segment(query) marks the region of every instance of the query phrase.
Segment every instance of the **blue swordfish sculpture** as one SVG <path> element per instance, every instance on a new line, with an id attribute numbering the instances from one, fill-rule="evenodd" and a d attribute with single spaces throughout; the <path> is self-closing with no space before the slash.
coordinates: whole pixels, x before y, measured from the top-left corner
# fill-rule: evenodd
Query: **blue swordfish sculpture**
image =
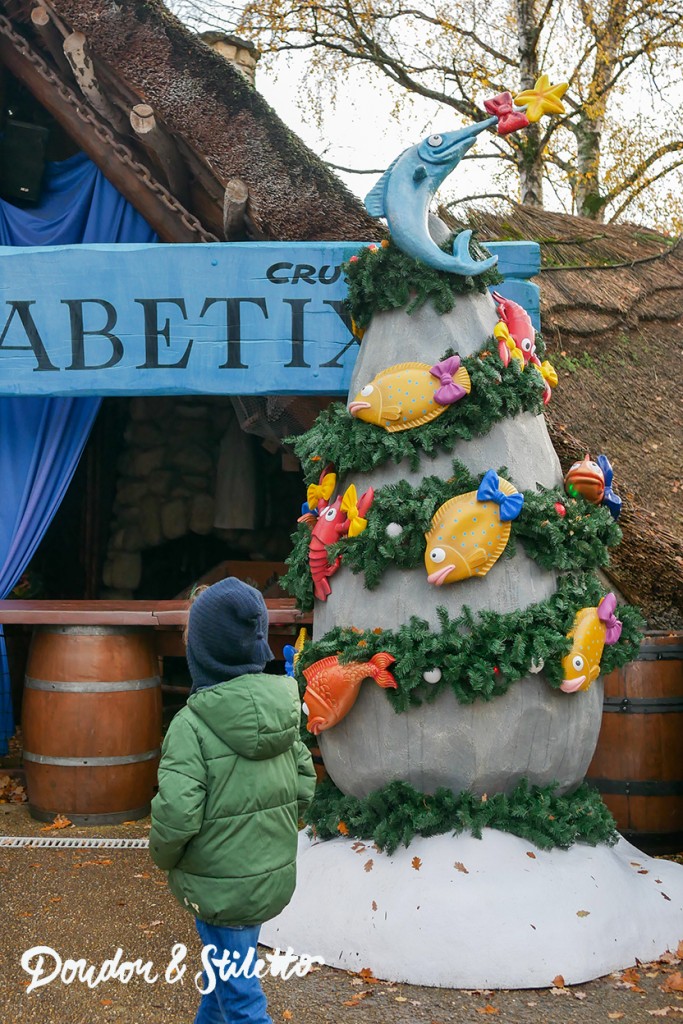
<path id="1" fill-rule="evenodd" d="M 433 134 L 399 154 L 365 198 L 365 205 L 371 216 L 386 218 L 394 244 L 405 253 L 421 260 L 434 268 L 463 276 L 477 276 L 497 265 L 497 256 L 482 260 L 474 260 L 468 251 L 472 230 L 461 231 L 455 238 L 452 256 L 441 250 L 431 237 L 428 226 L 429 205 L 436 191 L 476 141 L 476 136 L 497 123 L 498 118 L 494 116 L 463 129 L 442 134 Z"/>
<path id="2" fill-rule="evenodd" d="M 476 260 L 470 254 L 469 247 L 472 231 L 461 231 L 454 240 L 452 256 L 441 250 L 431 237 L 428 226 L 429 205 L 437 189 L 454 170 L 482 132 L 497 125 L 498 134 L 506 135 L 539 120 L 545 114 L 561 114 L 565 112 L 561 100 L 568 83 L 551 84 L 547 75 L 540 75 L 533 88 L 522 91 L 514 97 L 507 91 L 484 101 L 484 107 L 491 116 L 460 130 L 430 136 L 401 153 L 393 162 L 365 198 L 365 205 L 371 216 L 386 219 L 394 244 L 404 252 L 437 269 L 462 276 L 478 276 L 495 266 L 498 257 Z"/>

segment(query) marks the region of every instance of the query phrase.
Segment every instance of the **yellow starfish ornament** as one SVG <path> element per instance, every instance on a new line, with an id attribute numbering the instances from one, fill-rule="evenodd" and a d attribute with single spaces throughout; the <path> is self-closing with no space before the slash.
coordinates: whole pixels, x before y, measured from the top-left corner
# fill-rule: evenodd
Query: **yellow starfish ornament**
<path id="1" fill-rule="evenodd" d="M 518 106 L 526 106 L 526 116 L 530 122 L 536 122 L 545 114 L 565 114 L 565 108 L 561 100 L 568 87 L 568 83 L 564 82 L 557 85 L 551 85 L 549 77 L 544 74 L 539 77 L 533 89 L 524 90 L 515 96 L 514 103 Z"/>

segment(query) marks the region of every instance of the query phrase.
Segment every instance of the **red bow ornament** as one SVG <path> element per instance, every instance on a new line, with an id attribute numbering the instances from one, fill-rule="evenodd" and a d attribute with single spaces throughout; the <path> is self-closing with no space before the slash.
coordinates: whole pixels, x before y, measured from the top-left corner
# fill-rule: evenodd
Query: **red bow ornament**
<path id="1" fill-rule="evenodd" d="M 489 114 L 498 117 L 498 124 L 497 128 L 498 134 L 505 135 L 525 127 L 530 123 L 524 111 L 514 107 L 511 93 L 507 91 L 497 95 L 491 99 L 483 101 L 485 108 Z"/>

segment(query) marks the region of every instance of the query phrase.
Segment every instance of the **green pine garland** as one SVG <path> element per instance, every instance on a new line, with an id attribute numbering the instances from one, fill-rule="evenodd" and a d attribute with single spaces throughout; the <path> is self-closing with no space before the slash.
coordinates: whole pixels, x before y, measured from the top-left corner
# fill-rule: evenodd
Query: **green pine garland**
<path id="1" fill-rule="evenodd" d="M 554 796 L 557 784 L 542 787 L 532 786 L 523 778 L 508 795 L 496 794 L 483 799 L 465 791 L 457 794 L 442 786 L 432 795 L 421 793 L 405 782 L 395 781 L 363 799 L 343 795 L 329 780 L 320 784 L 304 819 L 316 837 L 325 840 L 344 835 L 372 842 L 391 855 L 402 842 L 406 847 L 416 835 L 428 837 L 440 834 L 469 832 L 481 839 L 483 827 L 509 832 L 528 840 L 543 849 L 559 848 L 567 849 L 577 842 L 614 845 L 618 839 L 614 820 L 596 791 L 584 783 L 571 794 Z"/>
<path id="2" fill-rule="evenodd" d="M 463 358 L 462 363 L 470 375 L 472 387 L 470 394 L 431 421 L 416 428 L 394 433 L 352 417 L 343 403 L 333 403 L 319 415 L 310 430 L 300 436 L 286 439 L 301 462 L 306 483 L 317 482 L 322 468 L 331 462 L 339 475 L 370 472 L 391 459 L 397 463 L 408 458 L 411 470 L 418 470 L 422 453 L 433 457 L 440 451 L 452 451 L 458 441 L 486 434 L 496 422 L 523 412 L 540 413 L 543 407 L 542 401 L 544 380 L 534 367 L 521 371 L 516 359 L 505 368 L 497 353 L 497 341 L 492 338 L 487 346 L 477 354 Z M 456 353 L 450 348 L 441 358 L 445 359 Z"/>
<path id="3" fill-rule="evenodd" d="M 556 689 L 562 682 L 561 660 L 572 647 L 567 635 L 580 608 L 596 606 L 605 593 L 600 581 L 591 573 L 561 576 L 556 592 L 550 598 L 521 610 L 503 613 L 484 610 L 475 615 L 466 607 L 452 620 L 444 607 L 437 608 L 440 630 L 434 630 L 426 620 L 414 616 L 395 631 L 336 627 L 317 640 L 306 644 L 297 661 L 295 671 L 300 686 L 305 686 L 303 671 L 315 662 L 329 656 L 338 655 L 341 662 L 366 661 L 379 651 L 388 651 L 397 661 L 391 668 L 398 688 L 383 691 L 398 713 L 432 700 L 449 688 L 460 703 L 469 704 L 478 699 L 487 701 L 505 693 L 512 684 L 528 675 L 532 666 L 543 664 L 544 679 Z M 620 641 L 604 648 L 601 671 L 605 674 L 637 657 L 644 623 L 637 608 L 621 604 L 616 612 L 623 625 Z M 435 683 L 424 682 L 423 674 L 435 668 L 441 669 L 441 679 Z"/>
<path id="4" fill-rule="evenodd" d="M 503 279 L 495 268 L 475 277 L 467 277 L 438 270 L 417 259 L 409 256 L 387 240 L 380 246 L 373 245 L 364 247 L 342 266 L 349 290 L 346 303 L 357 326 L 364 329 L 370 322 L 373 313 L 406 307 L 409 314 L 431 300 L 437 313 L 442 314 L 453 310 L 457 295 L 475 292 L 485 293 L 489 285 L 499 284 Z M 470 240 L 470 253 L 473 258 L 486 259 L 491 254 L 475 240 Z M 451 254 L 455 235 L 439 247 Z"/>
<path id="5" fill-rule="evenodd" d="M 484 474 L 472 475 L 461 461 L 453 459 L 451 476 L 447 481 L 435 476 L 424 477 L 419 485 L 413 486 L 405 480 L 378 489 L 368 516 L 368 527 L 356 537 L 343 539 L 330 548 L 328 557 L 330 564 L 341 554 L 344 566 L 355 574 L 364 573 L 366 589 L 376 589 L 386 568 L 391 565 L 405 569 L 413 569 L 424 564 L 425 535 L 430 529 L 433 515 L 442 504 L 455 496 L 476 490 Z M 621 531 L 606 507 L 595 506 L 580 497 L 570 498 L 559 488 L 542 488 L 524 492 L 525 502 L 521 513 L 511 524 L 511 535 L 504 555 L 509 557 L 515 553 L 515 539 L 520 540 L 529 556 L 546 570 L 573 571 L 601 568 L 609 563 L 608 549 L 617 545 L 621 539 Z M 281 583 L 297 600 L 301 609 L 310 610 L 313 606 L 313 589 L 308 558 L 311 530 L 301 525 L 292 537 L 293 547 L 287 563 L 291 567 Z M 396 538 L 387 536 L 386 529 L 391 522 L 403 526 L 403 532 Z M 505 479 L 510 479 L 504 466 L 497 473 Z M 557 502 L 565 509 L 564 517 L 555 510 Z"/>

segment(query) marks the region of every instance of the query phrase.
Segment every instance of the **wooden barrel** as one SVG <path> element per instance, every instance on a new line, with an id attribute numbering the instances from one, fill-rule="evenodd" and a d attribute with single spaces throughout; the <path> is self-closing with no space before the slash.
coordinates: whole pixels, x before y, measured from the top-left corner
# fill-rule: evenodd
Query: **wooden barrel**
<path id="1" fill-rule="evenodd" d="M 328 778 L 328 774 L 326 769 L 324 763 L 320 749 L 318 746 L 312 746 L 310 750 L 316 775 L 316 782 L 319 783 Z"/>
<path id="2" fill-rule="evenodd" d="M 599 790 L 616 820 L 619 831 L 640 848 L 657 852 L 679 852 L 683 843 L 683 633 L 654 632 L 644 637 L 637 660 L 606 676 L 602 725 L 596 750 L 587 774 L 587 780 Z"/>
<path id="3" fill-rule="evenodd" d="M 22 717 L 23 751 L 30 813 L 39 820 L 52 820 L 56 814 L 63 814 L 76 824 L 115 824 L 147 815 L 156 786 L 161 740 L 161 688 L 153 636 L 150 630 L 123 626 L 43 626 L 35 629 L 27 665 Z"/>

